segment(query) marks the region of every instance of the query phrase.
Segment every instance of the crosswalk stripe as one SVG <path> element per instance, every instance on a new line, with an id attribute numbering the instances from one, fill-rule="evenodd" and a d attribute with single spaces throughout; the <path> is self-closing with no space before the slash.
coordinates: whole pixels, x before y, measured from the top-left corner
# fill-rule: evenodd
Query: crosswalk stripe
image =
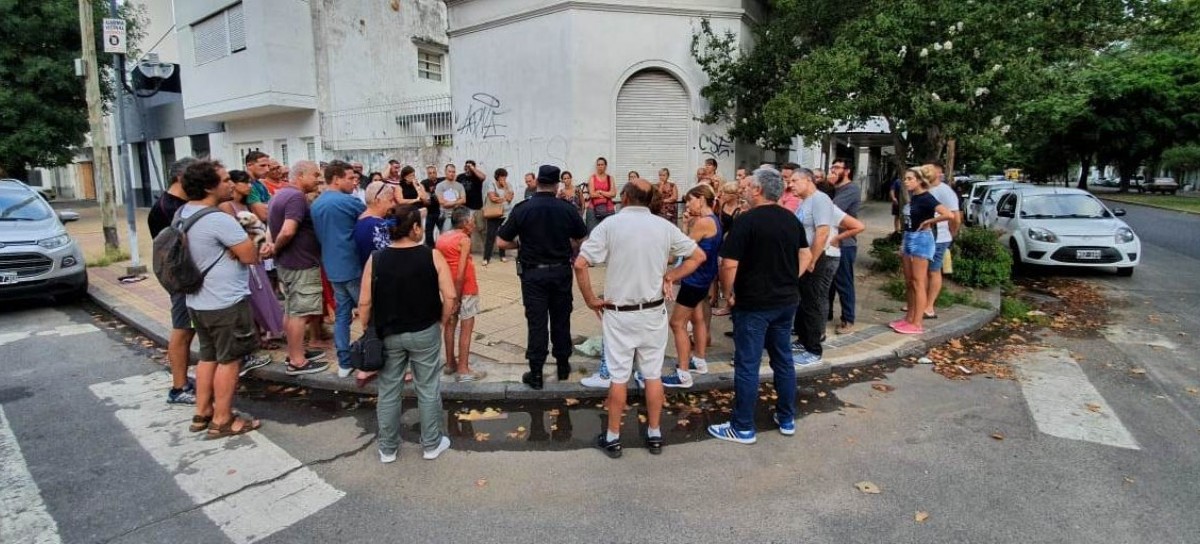
<path id="1" fill-rule="evenodd" d="M 235 543 L 251 543 L 267 537 L 338 501 L 345 493 L 334 488 L 259 432 L 216 441 L 204 440 L 202 433 L 191 434 L 186 430 L 194 411 L 166 405 L 163 394 L 171 386 L 169 377 L 163 373 L 154 373 L 89 386 L 93 394 L 116 409 L 115 415 L 151 456 L 173 476 L 177 484 L 205 513 Z"/>
<path id="2" fill-rule="evenodd" d="M 0 406 L 0 543 L 56 544 L 61 542 L 56 523 L 47 510 L 39 489 L 29 471 L 22 453 L 10 426 L 2 406 Z"/>
<path id="3" fill-rule="evenodd" d="M 1065 349 L 1039 349 L 1024 353 L 1015 366 L 1020 374 L 1023 393 L 1031 413 L 1040 431 L 1056 437 L 1086 441 L 1117 447 L 1138 450 L 1140 446 L 1096 388 L 1092 385 L 1082 370 Z"/>

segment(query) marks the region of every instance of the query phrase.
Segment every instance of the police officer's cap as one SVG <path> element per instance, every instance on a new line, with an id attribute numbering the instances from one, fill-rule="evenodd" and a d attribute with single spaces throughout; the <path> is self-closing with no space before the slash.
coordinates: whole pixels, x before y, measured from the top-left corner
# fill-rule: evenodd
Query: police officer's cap
<path id="1" fill-rule="evenodd" d="M 560 170 L 558 167 L 550 165 L 540 165 L 537 176 L 537 185 L 557 185 L 560 181 Z"/>

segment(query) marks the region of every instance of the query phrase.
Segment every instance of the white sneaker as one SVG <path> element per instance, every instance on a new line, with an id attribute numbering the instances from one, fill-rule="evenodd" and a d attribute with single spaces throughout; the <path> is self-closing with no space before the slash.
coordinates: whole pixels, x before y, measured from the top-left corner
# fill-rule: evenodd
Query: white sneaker
<path id="1" fill-rule="evenodd" d="M 346 368 L 338 367 L 338 378 L 348 378 L 353 374 L 354 370 L 353 368 Z"/>
<path id="2" fill-rule="evenodd" d="M 585 387 L 606 389 L 610 387 L 612 379 L 601 377 L 599 373 L 581 379 L 581 385 Z"/>
<path id="3" fill-rule="evenodd" d="M 709 372 L 706 360 L 697 358 L 693 356 L 690 360 L 689 370 L 701 375 L 706 374 Z"/>
<path id="4" fill-rule="evenodd" d="M 449 438 L 443 435 L 439 444 L 435 449 L 423 451 L 423 459 L 428 460 L 433 460 L 439 457 L 444 452 L 450 448 L 451 443 Z"/>
<path id="5" fill-rule="evenodd" d="M 395 462 L 398 456 L 398 450 L 393 450 L 389 453 L 381 449 L 379 451 L 380 462 L 385 464 Z"/>

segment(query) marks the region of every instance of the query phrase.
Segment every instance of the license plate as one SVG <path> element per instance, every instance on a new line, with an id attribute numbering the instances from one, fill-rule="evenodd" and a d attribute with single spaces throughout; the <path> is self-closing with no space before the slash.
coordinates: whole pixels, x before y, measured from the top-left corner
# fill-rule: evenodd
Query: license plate
<path id="1" fill-rule="evenodd" d="M 13 284 L 17 282 L 17 272 L 0 272 L 0 285 Z"/>
<path id="2" fill-rule="evenodd" d="M 1101 258 L 1101 250 L 1077 250 L 1076 255 L 1078 259 L 1082 259 L 1097 260 Z"/>

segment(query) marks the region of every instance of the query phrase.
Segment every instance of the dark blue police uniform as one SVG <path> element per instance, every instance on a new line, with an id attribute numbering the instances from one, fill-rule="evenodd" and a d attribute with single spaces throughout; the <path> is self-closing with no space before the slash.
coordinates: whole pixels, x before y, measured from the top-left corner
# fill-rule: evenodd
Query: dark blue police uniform
<path id="1" fill-rule="evenodd" d="M 527 322 L 528 336 L 526 355 L 531 370 L 522 380 L 536 390 L 542 388 L 542 370 L 548 355 L 548 335 L 553 344 L 553 352 L 560 380 L 569 377 L 570 368 L 568 360 L 573 349 L 570 330 L 570 317 L 573 307 L 572 240 L 581 240 L 587 235 L 586 227 L 576 208 L 569 203 L 557 198 L 554 191 L 539 192 L 531 198 L 516 205 L 498 232 L 498 237 L 508 242 L 519 238 L 517 269 L 521 279 L 523 303 Z M 558 184 L 559 168 L 542 165 L 538 175 L 539 187 L 546 183 Z"/>

